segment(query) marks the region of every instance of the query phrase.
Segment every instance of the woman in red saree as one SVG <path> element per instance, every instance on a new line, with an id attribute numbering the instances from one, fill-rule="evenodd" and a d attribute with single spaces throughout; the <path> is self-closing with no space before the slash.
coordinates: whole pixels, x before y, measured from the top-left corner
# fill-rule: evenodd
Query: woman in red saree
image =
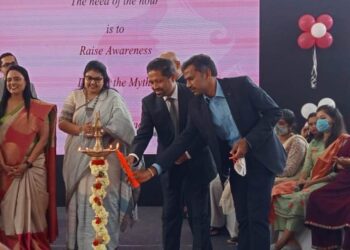
<path id="1" fill-rule="evenodd" d="M 32 98 L 30 91 L 30 80 L 27 72 L 22 66 L 12 66 L 6 74 L 6 82 L 0 106 L 0 230 L 0 241 L 11 249 L 34 249 L 43 250 L 50 249 L 49 242 L 54 240 L 57 235 L 57 222 L 55 189 L 56 185 L 55 171 L 55 128 L 56 110 L 55 106 Z"/>

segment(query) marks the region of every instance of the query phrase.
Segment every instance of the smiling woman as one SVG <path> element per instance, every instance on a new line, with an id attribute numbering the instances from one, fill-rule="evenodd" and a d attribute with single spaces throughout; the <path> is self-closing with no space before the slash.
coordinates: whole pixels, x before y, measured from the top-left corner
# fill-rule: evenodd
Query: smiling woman
<path id="1" fill-rule="evenodd" d="M 55 174 L 55 136 L 56 107 L 52 105 L 32 98 L 28 73 L 23 67 L 15 65 L 10 67 L 6 75 L 6 84 L 0 106 L 0 200 L 1 204 L 0 213 L 0 241 L 11 249 L 50 249 L 49 241 L 53 241 L 57 235 L 56 199 L 55 194 L 56 181 Z"/>
<path id="2" fill-rule="evenodd" d="M 95 237 L 95 231 L 91 223 L 95 215 L 88 199 L 92 193 L 91 188 L 95 181 L 95 177 L 91 173 L 89 169 L 90 158 L 86 155 L 77 153 L 77 149 L 81 146 L 92 148 L 96 141 L 92 136 L 92 120 L 96 112 L 100 113 L 101 122 L 104 132 L 102 144 L 105 146 L 119 142 L 122 146 L 121 150 L 126 154 L 135 134 L 133 123 L 124 101 L 118 92 L 109 88 L 110 81 L 105 65 L 98 61 L 90 61 L 86 66 L 83 75 L 83 82 L 80 89 L 74 90 L 65 101 L 59 120 L 59 128 L 67 134 L 63 167 L 63 174 L 66 190 L 66 203 L 68 215 L 68 240 L 67 249 L 91 249 L 91 245 Z M 134 204 L 131 187 L 125 181 L 124 175 L 120 168 L 120 164 L 115 154 L 110 154 L 106 159 L 109 166 L 108 173 L 111 183 L 104 201 L 104 206 L 108 212 L 110 220 L 106 226 L 111 237 L 108 247 L 114 249 L 118 248 L 120 227 L 132 219 Z"/>
<path id="3" fill-rule="evenodd" d="M 24 80 L 24 77 L 18 71 L 12 70 L 7 75 L 6 83 L 8 91 L 13 95 L 15 96 L 18 95 L 22 95 L 23 92 L 25 88 L 26 84 Z"/>

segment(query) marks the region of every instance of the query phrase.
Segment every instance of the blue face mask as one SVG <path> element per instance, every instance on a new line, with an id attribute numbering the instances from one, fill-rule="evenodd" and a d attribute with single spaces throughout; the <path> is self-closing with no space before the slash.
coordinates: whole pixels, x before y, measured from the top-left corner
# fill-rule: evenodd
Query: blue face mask
<path id="1" fill-rule="evenodd" d="M 316 123 L 316 127 L 318 131 L 322 133 L 325 132 L 330 129 L 330 125 L 327 119 L 318 119 Z"/>

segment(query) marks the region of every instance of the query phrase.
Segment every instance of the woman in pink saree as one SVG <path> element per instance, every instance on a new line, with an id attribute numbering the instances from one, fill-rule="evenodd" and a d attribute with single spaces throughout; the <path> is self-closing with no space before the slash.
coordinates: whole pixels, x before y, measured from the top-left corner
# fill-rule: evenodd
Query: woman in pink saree
<path id="1" fill-rule="evenodd" d="M 38 249 L 43 250 L 50 249 L 49 242 L 54 240 L 57 235 L 57 219 L 55 197 L 56 180 L 55 175 L 55 130 L 56 106 L 32 98 L 30 91 L 30 80 L 27 72 L 22 66 L 12 66 L 6 74 L 6 83 L 0 105 L 0 229 L 0 241 L 10 249 Z"/>

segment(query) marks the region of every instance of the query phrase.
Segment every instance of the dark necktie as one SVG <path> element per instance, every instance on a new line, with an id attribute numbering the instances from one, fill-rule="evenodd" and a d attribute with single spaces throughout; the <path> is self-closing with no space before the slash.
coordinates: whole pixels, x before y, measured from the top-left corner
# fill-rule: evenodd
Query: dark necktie
<path id="1" fill-rule="evenodd" d="M 208 106 L 209 107 L 211 99 L 207 97 L 204 97 L 205 101 Z"/>
<path id="2" fill-rule="evenodd" d="M 169 103 L 169 110 L 170 116 L 174 126 L 175 130 L 175 134 L 177 135 L 179 131 L 178 119 L 178 115 L 175 104 L 175 99 L 171 97 L 167 97 L 167 99 L 166 99 Z"/>

